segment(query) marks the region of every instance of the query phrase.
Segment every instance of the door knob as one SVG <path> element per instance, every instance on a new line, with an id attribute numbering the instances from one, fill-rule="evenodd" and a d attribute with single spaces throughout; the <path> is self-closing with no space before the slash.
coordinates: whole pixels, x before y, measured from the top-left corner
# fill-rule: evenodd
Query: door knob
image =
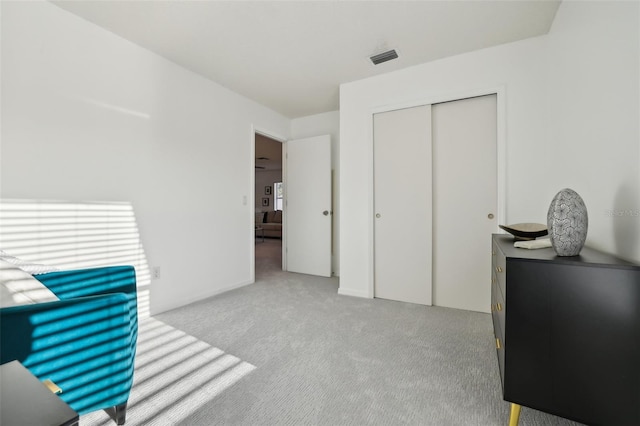
<path id="1" fill-rule="evenodd" d="M 329 213 L 328 209 L 327 211 L 326 209 L 324 212 L 323 210 L 323 215 L 327 216 Z"/>
<path id="2" fill-rule="evenodd" d="M 380 218 L 381 216 L 378 212 L 375 216 L 376 218 Z"/>

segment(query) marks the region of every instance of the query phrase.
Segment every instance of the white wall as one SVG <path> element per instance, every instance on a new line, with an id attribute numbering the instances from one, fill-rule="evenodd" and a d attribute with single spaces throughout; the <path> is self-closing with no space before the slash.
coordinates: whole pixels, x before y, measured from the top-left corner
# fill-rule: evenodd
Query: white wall
<path id="1" fill-rule="evenodd" d="M 290 120 L 67 12 L 48 2 L 2 2 L 2 113 L 0 179 L 3 198 L 40 200 L 129 202 L 133 206 L 150 266 L 161 266 L 162 276 L 151 284 L 151 313 L 161 312 L 250 282 L 253 241 L 253 125 L 288 137 Z"/>
<path id="2" fill-rule="evenodd" d="M 340 219 L 340 159 L 339 155 L 340 137 L 340 115 L 339 111 L 331 112 L 298 118 L 291 121 L 291 139 L 299 139 L 328 134 L 331 136 L 333 194 L 333 208 L 332 265 L 333 275 L 340 276 L 340 256 L 339 251 L 340 231 L 339 227 Z"/>
<path id="3" fill-rule="evenodd" d="M 564 2 L 560 7 L 548 37 L 547 112 L 547 136 L 550 153 L 547 160 L 549 172 L 546 182 L 547 198 L 553 197 L 557 191 L 565 187 L 575 189 L 585 201 L 589 214 L 588 244 L 640 263 L 640 6 L 640 2 Z"/>
<path id="4" fill-rule="evenodd" d="M 341 242 L 340 246 L 341 268 L 340 293 L 372 298 L 372 246 L 373 242 L 371 113 L 375 110 L 416 102 L 430 103 L 455 98 L 459 95 L 492 88 L 501 88 L 505 96 L 506 144 L 506 164 L 504 184 L 505 217 L 499 218 L 501 223 L 535 222 L 546 223 L 546 214 L 550 201 L 558 190 L 570 186 L 583 195 L 590 212 L 589 244 L 640 262 L 638 247 L 638 215 L 620 218 L 605 216 L 605 210 L 638 212 L 638 145 L 639 141 L 638 120 L 638 3 L 586 2 L 563 2 L 549 35 L 469 53 L 342 85 L 340 102 Z M 623 169 L 609 162 L 622 159 Z"/>

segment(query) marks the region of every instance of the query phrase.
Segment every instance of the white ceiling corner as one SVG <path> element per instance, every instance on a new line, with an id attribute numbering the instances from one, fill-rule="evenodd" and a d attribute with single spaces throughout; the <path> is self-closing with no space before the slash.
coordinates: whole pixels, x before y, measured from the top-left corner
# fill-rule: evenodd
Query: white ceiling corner
<path id="1" fill-rule="evenodd" d="M 545 0 L 457 1 L 268 1 L 190 1 L 102 0 L 86 1 L 67 0 L 52 2 L 60 7 L 274 110 L 290 118 L 337 110 L 340 84 L 475 50 L 546 34 L 555 16 L 560 1 Z M 369 60 L 369 56 L 390 49 L 397 49 L 400 58 L 374 67 Z"/>

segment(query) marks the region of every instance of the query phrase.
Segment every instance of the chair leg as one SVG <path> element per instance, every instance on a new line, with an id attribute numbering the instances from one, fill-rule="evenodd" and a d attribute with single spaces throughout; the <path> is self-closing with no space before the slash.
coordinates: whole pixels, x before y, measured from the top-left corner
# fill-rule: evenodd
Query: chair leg
<path id="1" fill-rule="evenodd" d="M 127 402 L 104 410 L 111 418 L 111 419 L 115 421 L 118 426 L 124 425 L 126 420 L 126 416 Z"/>
<path id="2" fill-rule="evenodd" d="M 116 424 L 120 426 L 125 424 L 126 416 L 127 402 L 124 403 L 116 406 L 115 409 L 115 418 Z"/>

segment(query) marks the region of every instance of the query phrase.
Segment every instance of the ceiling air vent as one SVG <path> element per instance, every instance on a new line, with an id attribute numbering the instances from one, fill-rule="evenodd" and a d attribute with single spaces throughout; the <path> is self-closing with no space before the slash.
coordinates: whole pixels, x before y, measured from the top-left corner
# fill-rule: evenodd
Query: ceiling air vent
<path id="1" fill-rule="evenodd" d="M 370 57 L 370 59 L 374 65 L 378 65 L 378 64 L 392 60 L 398 58 L 398 53 L 394 50 L 390 50 Z"/>

